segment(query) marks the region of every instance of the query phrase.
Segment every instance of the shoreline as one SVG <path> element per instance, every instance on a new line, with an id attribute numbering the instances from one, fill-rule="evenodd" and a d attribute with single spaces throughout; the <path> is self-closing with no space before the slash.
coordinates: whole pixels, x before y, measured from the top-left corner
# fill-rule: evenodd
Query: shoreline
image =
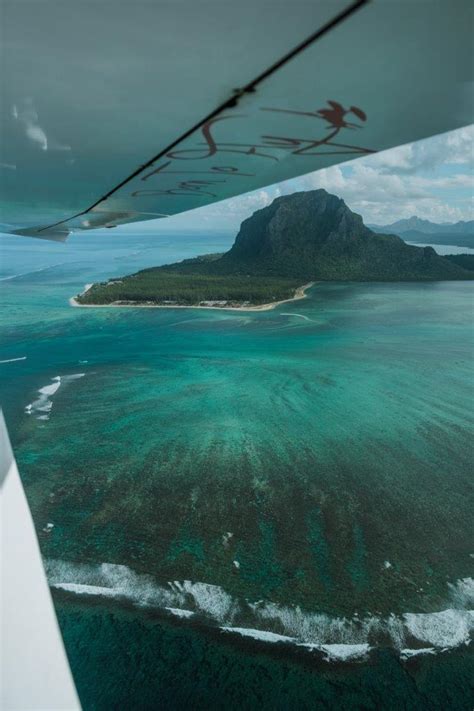
<path id="1" fill-rule="evenodd" d="M 107 304 L 82 304 L 77 302 L 76 297 L 70 297 L 69 302 L 70 306 L 80 308 L 149 308 L 172 309 L 208 309 L 220 311 L 228 310 L 241 312 L 264 311 L 272 310 L 281 304 L 287 303 L 307 298 L 306 291 L 313 286 L 316 282 L 310 282 L 297 288 L 293 297 L 287 299 L 254 306 L 216 306 L 156 304 L 142 303 L 120 303 L 114 302 Z M 86 293 L 94 284 L 88 284 L 84 290 L 80 295 Z"/>

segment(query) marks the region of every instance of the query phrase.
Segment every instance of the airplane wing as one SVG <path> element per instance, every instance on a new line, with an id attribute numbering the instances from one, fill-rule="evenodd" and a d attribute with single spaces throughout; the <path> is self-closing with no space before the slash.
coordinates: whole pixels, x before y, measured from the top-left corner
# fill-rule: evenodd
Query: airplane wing
<path id="1" fill-rule="evenodd" d="M 0 708 L 13 710 L 40 709 L 51 711 L 76 711 L 80 706 L 54 610 L 44 571 L 39 547 L 33 522 L 9 440 L 2 412 L 0 410 L 0 532 L 1 572 L 0 617 L 2 623 L 0 654 L 2 672 L 0 680 Z"/>
<path id="2" fill-rule="evenodd" d="M 472 4 L 467 0 L 399 2 L 392 0 L 269 1 L 260 0 L 184 2 L 112 2 L 6 0 L 3 9 L 0 230 L 49 239 L 65 239 L 71 230 L 84 230 L 174 215 L 292 177 L 465 125 L 472 121 Z"/>

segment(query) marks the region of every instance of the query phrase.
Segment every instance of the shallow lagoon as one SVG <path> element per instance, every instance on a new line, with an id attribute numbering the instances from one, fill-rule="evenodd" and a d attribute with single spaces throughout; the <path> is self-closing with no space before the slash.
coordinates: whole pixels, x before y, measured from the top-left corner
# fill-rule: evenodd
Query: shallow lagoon
<path id="1" fill-rule="evenodd" d="M 70 247 L 35 245 L 29 253 L 6 237 L 4 277 L 25 273 L 1 282 L 4 307 L 0 360 L 27 359 L 0 364 L 4 404 L 14 446 L 58 602 L 80 689 L 91 671 L 73 650 L 87 642 L 89 615 L 105 615 L 101 629 L 119 641 L 124 620 L 116 618 L 122 605 L 136 618 L 137 650 L 149 639 L 143 609 L 176 619 L 166 608 L 189 610 L 192 632 L 176 628 L 176 646 L 184 633 L 219 654 L 220 642 L 206 636 L 205 628 L 238 627 L 291 638 L 292 644 L 278 644 L 278 664 L 320 668 L 329 645 L 367 645 L 388 651 L 397 660 L 403 648 L 464 648 L 467 629 L 468 577 L 472 575 L 470 402 L 472 397 L 472 284 L 316 284 L 308 299 L 267 312 L 249 314 L 192 310 L 70 309 L 66 300 L 88 282 L 194 254 L 225 249 L 231 238 L 140 237 L 114 243 L 75 238 Z M 424 669 L 456 654 L 462 671 L 467 661 L 458 651 L 423 655 Z M 237 633 L 218 633 L 251 656 L 250 642 Z M 303 659 L 288 650 L 298 642 L 318 646 Z M 372 667 L 374 652 L 362 652 L 350 668 Z M 470 692 L 463 685 L 456 698 L 464 703 Z M 97 708 L 111 708 L 107 695 Z M 259 642 L 258 655 L 270 646 Z M 259 695 L 269 692 L 264 680 Z"/>

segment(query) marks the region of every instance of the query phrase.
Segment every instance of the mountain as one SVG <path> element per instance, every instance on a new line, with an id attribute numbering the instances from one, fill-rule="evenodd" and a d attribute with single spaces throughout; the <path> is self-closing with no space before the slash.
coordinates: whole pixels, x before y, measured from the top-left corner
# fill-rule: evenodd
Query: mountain
<path id="1" fill-rule="evenodd" d="M 227 253 L 200 257 L 160 267 L 150 268 L 129 276 L 94 285 L 74 300 L 78 304 L 138 303 L 169 305 L 239 306 L 261 304 L 291 298 L 302 284 L 317 280 L 358 281 L 405 281 L 474 279 L 472 265 L 451 261 L 438 255 L 432 247 L 409 246 L 397 235 L 377 234 L 364 225 L 361 217 L 349 209 L 343 200 L 322 190 L 297 193 L 279 198 L 244 221 L 232 247 Z"/>
<path id="2" fill-rule="evenodd" d="M 361 216 L 351 211 L 343 200 L 322 190 L 306 191 L 278 198 L 243 222 L 232 249 L 212 264 L 212 270 L 231 273 L 241 272 L 299 278 L 303 280 L 424 280 L 473 278 L 464 269 L 437 254 L 431 247 L 421 248 L 408 245 L 397 235 L 377 234 L 363 224 Z"/>
<path id="3" fill-rule="evenodd" d="M 375 232 L 380 233 L 396 234 L 400 235 L 407 232 L 415 231 L 417 233 L 430 234 L 474 235 L 474 220 L 466 221 L 460 221 L 456 223 L 443 223 L 439 224 L 426 220 L 420 218 L 415 215 L 407 219 L 402 219 L 387 225 L 381 225 L 371 224 L 367 226 Z"/>
<path id="4" fill-rule="evenodd" d="M 462 221 L 455 223 L 447 223 L 437 224 L 414 216 L 408 219 L 400 220 L 389 225 L 368 225 L 375 233 L 385 233 L 396 234 L 403 238 L 405 241 L 422 244 L 427 244 L 450 245 L 474 249 L 474 221 Z"/>

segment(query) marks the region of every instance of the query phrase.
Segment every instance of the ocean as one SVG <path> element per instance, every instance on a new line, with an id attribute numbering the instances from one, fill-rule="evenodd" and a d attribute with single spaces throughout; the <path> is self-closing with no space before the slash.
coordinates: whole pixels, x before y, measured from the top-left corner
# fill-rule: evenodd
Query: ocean
<path id="1" fill-rule="evenodd" d="M 123 233 L 112 231 L 71 237 L 66 245 L 0 235 L 0 383 L 3 409 L 33 516 L 69 658 L 84 709 L 416 709 L 471 709 L 474 701 L 471 633 L 473 592 L 472 494 L 473 282 L 403 283 L 316 283 L 305 298 L 263 313 L 173 309 L 73 309 L 67 301 L 87 284 L 199 254 L 227 250 L 233 235 Z"/>

